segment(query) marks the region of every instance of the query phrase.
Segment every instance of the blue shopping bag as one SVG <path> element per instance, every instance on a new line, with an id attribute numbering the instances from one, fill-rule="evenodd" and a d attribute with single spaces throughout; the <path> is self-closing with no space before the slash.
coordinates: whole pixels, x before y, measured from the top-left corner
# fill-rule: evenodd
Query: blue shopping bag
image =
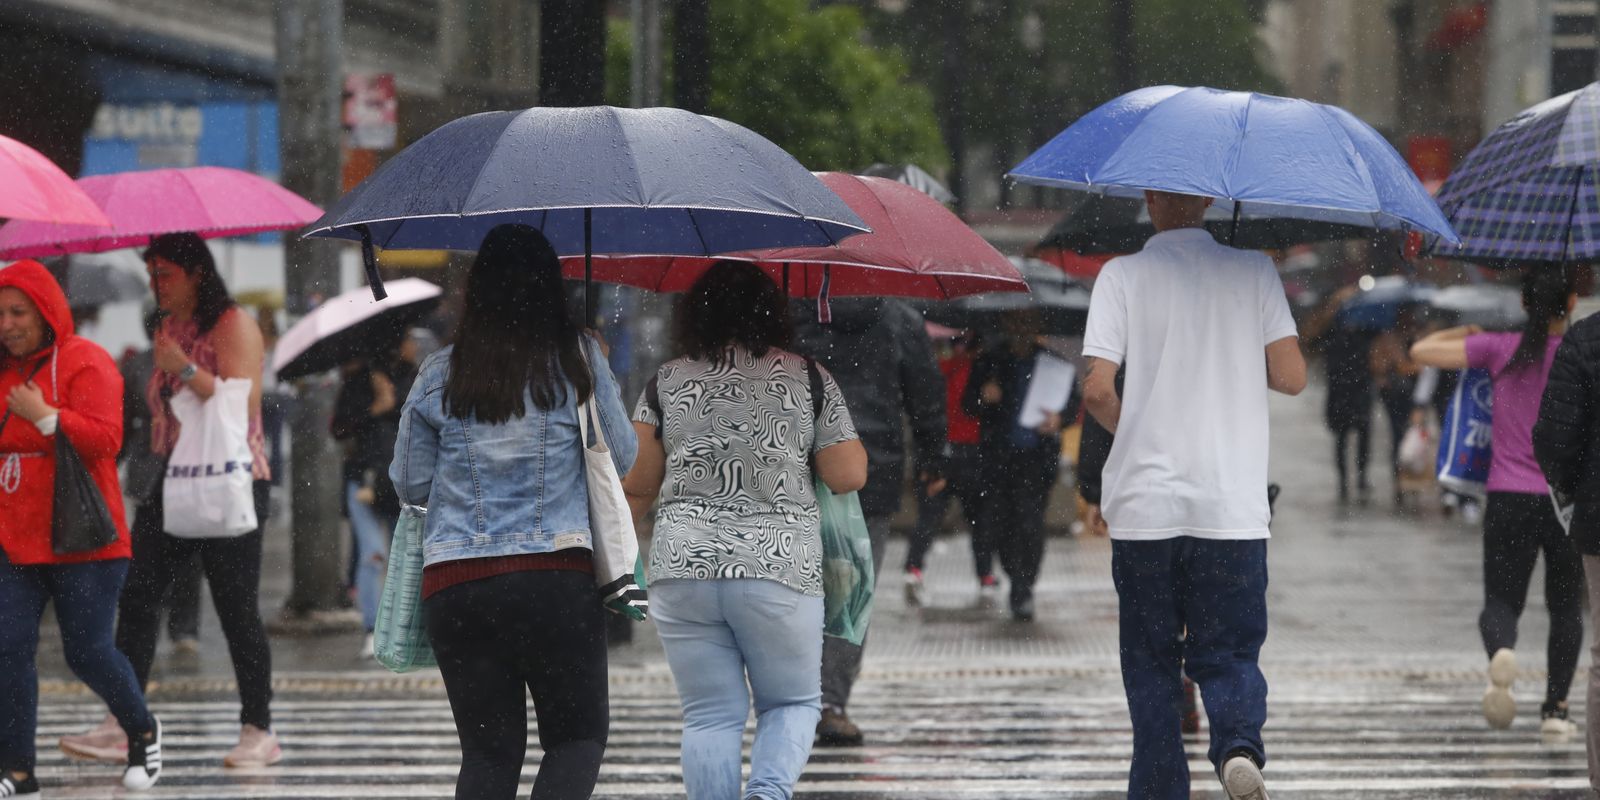
<path id="1" fill-rule="evenodd" d="M 1443 421 L 1437 463 L 1439 485 L 1451 491 L 1480 498 L 1485 497 L 1492 452 L 1492 380 L 1488 371 L 1480 369 L 1463 370 Z"/>

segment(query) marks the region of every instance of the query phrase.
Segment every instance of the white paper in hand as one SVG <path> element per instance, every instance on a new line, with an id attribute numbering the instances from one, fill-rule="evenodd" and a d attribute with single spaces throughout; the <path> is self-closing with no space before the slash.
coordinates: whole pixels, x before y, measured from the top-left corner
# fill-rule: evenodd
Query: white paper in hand
<path id="1" fill-rule="evenodd" d="M 1070 399 L 1076 376 L 1076 366 L 1071 362 L 1046 352 L 1037 354 L 1031 380 L 1023 403 L 1018 422 L 1021 427 L 1032 430 L 1043 424 L 1048 414 L 1058 414 L 1065 408 Z"/>
<path id="2" fill-rule="evenodd" d="M 1570 529 L 1575 510 L 1575 500 L 1565 493 L 1550 485 L 1550 497 L 1558 520 L 1566 533 L 1570 534 Z"/>

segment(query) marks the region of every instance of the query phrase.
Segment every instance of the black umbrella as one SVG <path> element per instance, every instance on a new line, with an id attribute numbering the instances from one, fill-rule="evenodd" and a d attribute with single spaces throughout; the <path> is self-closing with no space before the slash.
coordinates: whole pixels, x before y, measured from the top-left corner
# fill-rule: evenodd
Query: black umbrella
<path id="1" fill-rule="evenodd" d="M 1029 293 L 996 292 L 974 295 L 948 302 L 930 302 L 922 306 L 926 318 L 933 322 L 955 328 L 992 332 L 1000 330 L 1004 315 L 1029 310 L 1036 312 L 1040 322 L 1041 334 L 1053 336 L 1076 336 L 1084 333 L 1090 298 L 1090 290 L 1045 261 L 1012 257 L 1013 261 L 1029 284 Z"/>
<path id="2" fill-rule="evenodd" d="M 110 303 L 129 301 L 143 301 L 148 293 L 148 284 L 141 274 L 121 269 L 109 263 L 80 258 L 71 258 L 69 263 L 65 290 L 71 307 L 76 308 L 96 307 Z"/>
<path id="3" fill-rule="evenodd" d="M 1058 221 L 1035 247 L 1042 249 L 1063 249 L 1086 255 L 1138 252 L 1156 231 L 1150 220 L 1146 204 L 1138 199 L 1086 194 L 1077 205 Z M 1217 202 L 1206 211 L 1205 227 L 1221 243 L 1244 249 L 1283 249 L 1299 244 L 1369 237 L 1372 231 L 1359 226 L 1299 219 L 1242 215 L 1235 222 L 1231 203 Z"/>

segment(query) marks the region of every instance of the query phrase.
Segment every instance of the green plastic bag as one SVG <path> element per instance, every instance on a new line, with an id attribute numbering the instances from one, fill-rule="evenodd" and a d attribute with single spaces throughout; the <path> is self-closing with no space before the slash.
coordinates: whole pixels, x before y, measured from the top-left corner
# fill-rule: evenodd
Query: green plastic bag
<path id="1" fill-rule="evenodd" d="M 821 525 L 825 613 L 823 634 L 861 645 L 870 621 L 875 583 L 873 552 L 866 522 L 856 493 L 835 494 L 817 477 L 815 487 Z"/>
<path id="2" fill-rule="evenodd" d="M 374 631 L 374 655 L 375 659 L 393 672 L 402 673 L 437 665 L 424 625 L 422 604 L 423 560 L 423 540 L 427 509 L 406 505 L 402 509 L 394 533 Z"/>

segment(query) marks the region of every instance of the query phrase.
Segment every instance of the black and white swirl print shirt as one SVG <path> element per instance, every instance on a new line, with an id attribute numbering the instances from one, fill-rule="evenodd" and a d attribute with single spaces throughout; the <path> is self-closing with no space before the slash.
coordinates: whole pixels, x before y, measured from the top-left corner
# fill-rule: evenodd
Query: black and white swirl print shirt
<path id="1" fill-rule="evenodd" d="M 666 465 L 649 564 L 649 579 L 771 579 L 806 595 L 822 596 L 820 526 L 809 455 L 832 445 L 859 438 L 838 385 L 827 371 L 820 369 L 824 391 L 821 418 L 814 421 L 806 362 L 801 356 L 775 349 L 758 358 L 737 347 L 723 366 L 680 357 L 658 369 L 658 393 L 665 422 L 662 434 Z M 655 427 L 663 424 L 642 394 L 632 419 Z"/>

